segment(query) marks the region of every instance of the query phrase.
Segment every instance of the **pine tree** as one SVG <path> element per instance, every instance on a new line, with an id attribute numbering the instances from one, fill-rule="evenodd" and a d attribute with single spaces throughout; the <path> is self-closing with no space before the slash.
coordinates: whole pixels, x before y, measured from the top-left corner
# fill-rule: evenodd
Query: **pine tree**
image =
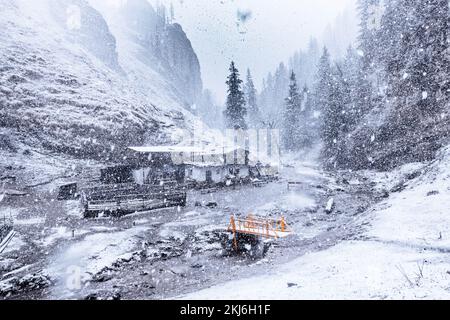
<path id="1" fill-rule="evenodd" d="M 386 79 L 386 94 L 387 100 L 393 101 L 397 100 L 400 104 L 404 104 L 402 97 L 405 93 L 410 94 L 404 91 L 407 88 L 401 88 L 397 85 L 404 83 L 404 77 L 407 76 L 403 71 L 405 68 L 406 62 L 405 55 L 406 51 L 402 47 L 409 41 L 410 35 L 413 29 L 412 22 L 410 18 L 407 0 L 392 0 L 387 3 L 385 13 L 382 20 L 382 25 L 379 33 L 380 45 L 383 49 L 380 52 L 378 61 L 382 67 L 380 71 Z"/>
<path id="2" fill-rule="evenodd" d="M 272 109 L 273 105 L 272 101 L 273 99 L 273 77 L 271 73 L 270 72 L 264 80 L 263 78 L 263 86 L 258 100 L 259 104 L 259 108 L 261 115 L 262 118 L 265 119 L 269 116 L 268 115 L 272 113 Z M 266 120 L 263 121 L 266 122 Z"/>
<path id="3" fill-rule="evenodd" d="M 370 104 L 371 88 L 370 84 L 367 80 L 363 67 L 363 63 L 362 59 L 352 47 L 350 46 L 347 51 L 342 70 L 344 75 L 345 111 L 345 119 L 346 125 L 345 132 L 350 132 L 355 129 L 365 114 L 366 115 L 370 110 Z"/>
<path id="4" fill-rule="evenodd" d="M 248 123 L 252 126 L 250 127 L 256 128 L 260 123 L 261 119 L 257 102 L 257 92 L 253 82 L 252 76 L 250 71 L 248 68 L 246 82 L 244 88 L 245 97 L 248 116 Z"/>
<path id="5" fill-rule="evenodd" d="M 449 0 L 358 0 L 361 19 L 361 28 L 358 50 L 349 49 L 342 68 L 337 65 L 331 69 L 329 56 L 325 50 L 320 62 L 318 75 L 314 91 L 314 105 L 321 110 L 321 134 L 324 145 L 322 155 L 328 167 L 349 167 L 357 169 L 371 167 L 386 169 L 406 161 L 419 161 L 431 159 L 439 147 L 438 139 L 450 136 L 450 126 L 447 119 L 450 91 L 449 10 Z"/>
<path id="6" fill-rule="evenodd" d="M 321 132 L 324 145 L 322 155 L 325 161 L 328 161 L 328 165 L 335 165 L 337 157 L 339 156 L 339 142 L 340 137 L 346 130 L 346 122 L 344 110 L 345 110 L 346 98 L 346 84 L 341 67 L 337 65 L 332 69 L 331 82 L 328 92 L 324 93 L 328 95 L 327 102 L 323 111 L 323 119 Z"/>
<path id="7" fill-rule="evenodd" d="M 358 0 L 358 9 L 361 20 L 360 25 L 360 32 L 358 38 L 358 46 L 357 50 L 358 58 L 358 71 L 357 75 L 360 87 L 356 87 L 357 92 L 354 93 L 358 95 L 356 103 L 356 107 L 360 117 L 370 112 L 375 106 L 377 89 L 383 86 L 384 76 L 379 74 L 380 60 L 380 55 L 386 51 L 383 46 L 380 36 L 381 23 L 383 16 L 383 3 L 379 0 Z"/>
<path id="8" fill-rule="evenodd" d="M 283 120 L 283 114 L 282 110 L 284 109 L 285 104 L 285 100 L 288 93 L 288 89 L 290 81 L 290 75 L 284 63 L 280 63 L 280 64 L 276 71 L 274 78 L 274 82 L 272 96 L 272 100 L 271 111 L 274 116 L 278 117 L 277 121 L 281 123 L 285 120 Z"/>
<path id="9" fill-rule="evenodd" d="M 409 87 L 409 92 L 412 98 L 411 102 L 415 105 L 419 117 L 424 116 L 431 116 L 441 111 L 444 105 L 438 103 L 438 97 L 443 86 L 448 88 L 448 76 L 449 66 L 448 55 L 449 11 L 449 4 L 447 0 L 428 0 L 422 1 L 414 0 L 409 2 L 411 7 L 410 11 L 414 12 L 411 32 L 408 36 L 408 40 L 402 43 L 402 49 L 406 52 L 405 57 L 406 64 L 404 71 L 409 76 L 404 83 Z"/>
<path id="10" fill-rule="evenodd" d="M 307 50 L 303 51 L 302 50 L 298 51 L 290 58 L 288 67 L 286 67 L 284 63 L 280 63 L 274 75 L 270 73 L 264 80 L 264 84 L 258 101 L 260 111 L 263 117 L 275 116 L 277 117 L 276 122 L 281 123 L 285 120 L 279 116 L 281 114 L 280 110 L 284 108 L 285 98 L 288 94 L 287 89 L 289 85 L 289 80 L 290 74 L 289 70 L 295 72 L 297 79 L 297 83 L 302 85 L 305 84 L 311 87 L 313 86 L 317 70 L 318 63 L 321 53 L 317 39 L 311 38 Z"/>
<path id="11" fill-rule="evenodd" d="M 284 63 L 280 63 L 280 64 L 276 71 L 275 76 L 275 81 L 274 88 L 275 98 L 279 104 L 277 105 L 283 105 L 287 94 L 287 89 L 290 83 L 290 76 L 289 72 Z"/>
<path id="12" fill-rule="evenodd" d="M 299 130 L 298 131 L 299 122 L 299 118 L 301 110 L 301 106 L 302 102 L 297 83 L 296 76 L 294 72 L 292 72 L 290 77 L 289 94 L 285 101 L 286 101 L 286 106 L 284 114 L 283 139 L 284 148 L 289 151 L 297 150 L 298 146 Z"/>
<path id="13" fill-rule="evenodd" d="M 389 49 L 383 60 L 388 78 L 388 95 L 392 100 L 393 112 L 387 125 L 388 131 L 391 137 L 398 135 L 408 135 L 412 141 L 420 138 L 417 131 L 410 129 L 433 119 L 437 115 L 441 113 L 449 99 L 449 84 L 448 75 L 450 71 L 450 62 L 448 56 L 449 3 L 445 0 L 433 0 L 419 1 L 395 0 L 388 4 L 383 24 L 383 39 Z"/>
<path id="14" fill-rule="evenodd" d="M 226 123 L 226 127 L 232 129 L 240 129 L 247 130 L 247 125 L 245 119 L 247 112 L 245 105 L 245 101 L 244 94 L 242 90 L 242 81 L 240 77 L 238 69 L 235 67 L 235 63 L 231 61 L 230 69 L 229 67 L 230 74 L 226 83 L 228 87 L 228 95 L 226 105 L 225 115 Z"/>
<path id="15" fill-rule="evenodd" d="M 324 145 L 322 152 L 322 156 L 325 161 L 330 161 L 333 165 L 338 154 L 338 147 L 339 137 L 345 130 L 345 104 L 348 103 L 346 96 L 346 82 L 341 68 L 337 65 L 333 68 L 330 61 L 330 56 L 326 47 L 325 47 L 319 63 L 314 98 L 316 106 L 321 113 L 321 123 L 320 130 L 322 141 Z"/>
<path id="16" fill-rule="evenodd" d="M 328 51 L 326 47 L 324 47 L 322 56 L 319 61 L 316 79 L 314 94 L 314 98 L 316 106 L 316 110 L 321 113 L 326 110 L 329 98 L 329 93 L 331 89 L 332 81 L 332 72 L 331 67 L 330 56 Z"/>
<path id="17" fill-rule="evenodd" d="M 357 4 L 360 17 L 360 33 L 358 39 L 360 53 L 363 57 L 364 64 L 363 67 L 366 70 L 373 70 L 377 55 L 380 52 L 379 47 L 379 34 L 378 30 L 382 12 L 381 11 L 380 0 L 358 0 Z"/>
<path id="18" fill-rule="evenodd" d="M 312 96 L 307 86 L 305 85 L 301 93 L 301 99 L 302 101 L 299 119 L 298 122 L 298 145 L 300 150 L 303 149 L 311 148 L 316 140 L 318 140 L 317 133 L 318 133 L 317 120 L 314 116 L 313 101 Z"/>

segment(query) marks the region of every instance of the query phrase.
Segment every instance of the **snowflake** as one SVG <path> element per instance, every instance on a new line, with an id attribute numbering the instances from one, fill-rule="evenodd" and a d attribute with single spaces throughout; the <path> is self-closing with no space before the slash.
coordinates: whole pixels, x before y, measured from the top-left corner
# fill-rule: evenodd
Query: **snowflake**
<path id="1" fill-rule="evenodd" d="M 428 92 L 427 91 L 423 91 L 422 94 L 422 99 L 424 100 L 428 98 Z"/>

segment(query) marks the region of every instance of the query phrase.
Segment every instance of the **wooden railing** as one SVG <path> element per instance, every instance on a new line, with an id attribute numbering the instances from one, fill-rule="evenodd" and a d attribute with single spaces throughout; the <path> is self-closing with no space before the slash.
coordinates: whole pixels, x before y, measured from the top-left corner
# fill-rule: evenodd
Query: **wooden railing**
<path id="1" fill-rule="evenodd" d="M 241 219 L 237 218 L 233 215 L 230 220 L 228 231 L 233 233 L 233 244 L 237 250 L 237 238 L 238 234 L 252 235 L 264 238 L 271 239 L 269 238 L 275 239 L 287 237 L 293 233 L 292 229 L 288 226 L 286 222 L 284 217 L 276 219 L 257 217 L 250 215 L 246 219 Z"/>

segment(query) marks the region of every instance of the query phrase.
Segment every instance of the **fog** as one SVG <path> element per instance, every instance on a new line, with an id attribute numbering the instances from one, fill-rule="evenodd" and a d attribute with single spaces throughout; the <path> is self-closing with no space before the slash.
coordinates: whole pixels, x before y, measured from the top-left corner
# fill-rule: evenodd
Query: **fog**
<path id="1" fill-rule="evenodd" d="M 258 89 L 261 88 L 262 80 L 267 74 L 275 69 L 280 62 L 287 62 L 294 52 L 307 46 L 310 37 L 314 37 L 328 45 L 334 39 L 341 46 L 340 51 L 354 41 L 356 33 L 355 0 L 174 0 L 147 0 L 154 5 L 160 3 L 166 5 L 168 9 L 173 4 L 175 15 L 175 22 L 180 23 L 190 40 L 199 58 L 202 70 L 202 76 L 205 88 L 211 89 L 218 101 L 222 102 L 226 95 L 226 88 L 225 83 L 230 61 L 234 60 L 243 74 L 248 67 L 252 72 Z M 127 0 L 103 0 L 102 2 L 117 7 Z M 350 25 L 338 26 L 343 21 L 351 20 Z M 330 30 L 340 30 L 339 35 L 330 34 Z M 347 15 L 342 19 L 344 11 Z M 341 20 L 336 21 L 341 14 Z"/>
<path id="2" fill-rule="evenodd" d="M 354 11 L 354 0 L 224 0 L 150 0 L 154 5 L 158 1 L 169 6 L 173 3 L 176 21 L 180 23 L 190 38 L 200 60 L 205 87 L 210 88 L 216 95 L 219 100 L 223 100 L 226 92 L 225 80 L 227 75 L 229 62 L 234 59 L 242 74 L 247 67 L 252 70 L 258 89 L 261 85 L 262 79 L 269 72 L 274 70 L 281 61 L 286 61 L 297 50 L 305 47 L 312 35 L 323 40 L 324 33 L 328 25 L 333 24 L 337 16 L 347 9 Z M 354 30 L 349 30 L 349 42 L 354 38 Z"/>

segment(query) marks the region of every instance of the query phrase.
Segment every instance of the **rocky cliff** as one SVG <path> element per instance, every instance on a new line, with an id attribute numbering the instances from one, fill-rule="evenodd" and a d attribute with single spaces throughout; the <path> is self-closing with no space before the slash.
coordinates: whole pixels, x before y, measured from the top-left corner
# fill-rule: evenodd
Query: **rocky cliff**
<path id="1" fill-rule="evenodd" d="M 136 32 L 135 38 L 128 32 L 115 35 L 102 13 L 83 0 L 0 0 L 0 126 L 0 152 L 24 152 L 23 148 L 51 152 L 101 160 L 120 159 L 121 152 L 129 145 L 175 141 L 180 138 L 182 129 L 191 130 L 197 119 L 184 109 L 196 95 L 195 86 L 184 88 L 179 83 L 195 83 L 201 87 L 198 62 L 190 44 L 179 26 L 167 25 L 161 35 L 161 55 L 156 55 L 150 39 L 155 35 L 150 27 L 146 32 Z M 131 30 L 138 30 L 139 20 L 127 20 Z M 198 72 L 191 77 L 186 74 L 193 70 Z M 152 21 L 150 15 L 149 26 L 157 27 Z"/>

